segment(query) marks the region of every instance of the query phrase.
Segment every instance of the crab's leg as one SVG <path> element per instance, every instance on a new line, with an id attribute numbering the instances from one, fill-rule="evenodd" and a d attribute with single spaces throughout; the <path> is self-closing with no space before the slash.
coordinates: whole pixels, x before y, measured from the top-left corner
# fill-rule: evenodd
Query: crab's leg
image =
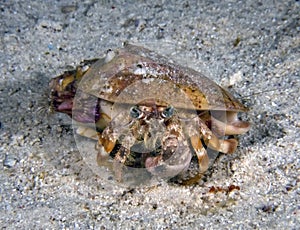
<path id="1" fill-rule="evenodd" d="M 242 134 L 246 132 L 250 129 L 250 123 L 246 121 L 242 121 L 238 119 L 237 114 L 236 112 L 226 112 L 226 121 L 218 120 L 220 119 L 214 118 L 212 115 L 211 118 L 212 124 L 213 124 L 215 129 L 219 130 L 225 135 L 231 135 Z"/>
<path id="2" fill-rule="evenodd" d="M 235 138 L 228 139 L 222 140 L 224 139 L 220 139 L 213 133 L 223 133 L 223 135 L 229 135 L 242 134 L 246 132 L 250 129 L 250 123 L 248 122 L 239 120 L 236 112 L 227 112 L 226 117 L 226 122 L 224 122 L 213 117 L 211 117 L 211 119 L 213 127 L 212 129 L 213 131 L 210 136 L 209 139 L 204 139 L 205 143 L 211 148 L 224 153 L 231 153 L 235 152 L 236 149 L 238 144 L 238 142 Z"/>
<path id="3" fill-rule="evenodd" d="M 102 166 L 106 166 L 110 168 L 111 168 L 115 175 L 117 181 L 121 181 L 122 175 L 122 165 L 120 159 L 120 150 L 119 148 L 117 155 L 116 153 L 117 159 L 118 160 L 114 160 L 112 164 L 110 160 L 109 162 L 110 154 L 112 152 L 116 145 L 117 140 L 109 126 L 102 132 L 104 133 L 98 134 L 98 142 L 96 146 L 96 147 L 98 151 L 97 158 L 97 163 Z"/>
<path id="4" fill-rule="evenodd" d="M 119 137 L 123 135 L 126 137 L 130 128 L 131 123 L 129 122 L 126 123 L 127 120 L 124 117 L 122 121 L 121 119 L 125 116 L 121 112 L 120 114 L 116 116 L 112 121 L 111 118 L 105 114 L 108 117 L 106 118 L 103 117 L 104 121 L 105 119 L 104 125 L 105 129 L 100 133 L 99 132 L 98 144 L 103 146 L 105 151 L 109 154 L 114 148 Z M 96 123 L 97 127 L 100 128 L 101 124 Z"/>
<path id="5" fill-rule="evenodd" d="M 191 173 L 193 174 L 187 173 L 187 176 L 185 176 L 185 173 L 182 173 L 182 178 L 184 179 L 180 181 L 180 184 L 185 185 L 191 185 L 197 183 L 202 177 L 205 171 L 208 169 L 209 165 L 209 157 L 205 148 L 203 145 L 199 135 L 194 135 L 190 137 L 190 142 L 195 152 L 198 159 L 198 171 L 190 171 L 194 173 Z"/>
<path id="6" fill-rule="evenodd" d="M 209 139 L 204 139 L 205 144 L 210 148 L 218 151 L 224 153 L 230 153 L 228 154 L 235 152 L 236 148 L 237 148 L 238 142 L 237 140 L 233 138 L 231 139 L 225 139 L 227 140 L 220 139 L 213 134 L 212 133 Z"/>
<path id="7" fill-rule="evenodd" d="M 200 174 L 201 173 L 205 172 L 208 168 L 209 164 L 209 158 L 206 150 L 203 145 L 199 136 L 195 135 L 190 138 L 191 142 L 192 145 L 196 153 L 198 160 L 200 172 L 199 170 Z"/>
<path id="8" fill-rule="evenodd" d="M 97 146 L 98 152 L 97 157 L 97 161 L 98 165 L 105 166 L 112 170 L 114 172 L 115 178 L 116 180 L 120 182 L 122 181 L 123 167 L 123 163 L 122 152 L 125 153 L 121 150 L 122 146 L 117 152 L 116 156 L 112 162 L 109 160 L 111 151 L 113 150 L 116 144 L 115 142 L 110 142 L 106 140 L 99 138 L 99 140 Z"/>
<path id="9" fill-rule="evenodd" d="M 224 112 L 224 111 L 220 112 L 214 111 L 211 115 L 208 111 L 203 113 L 199 116 L 202 121 L 207 124 L 214 134 L 218 136 L 233 135 L 242 134 L 246 132 L 250 129 L 250 123 L 246 121 L 242 121 L 237 117 L 238 113 L 237 112 L 229 111 Z"/>
<path id="10" fill-rule="evenodd" d="M 112 166 L 115 177 L 117 181 L 122 181 L 123 168 L 126 164 L 126 161 L 130 155 L 131 152 L 130 149 L 135 143 L 135 138 L 131 132 L 126 132 L 127 129 L 121 130 L 116 129 L 109 125 L 99 136 L 98 145 L 100 150 L 97 157 L 98 163 L 102 165 L 107 163 L 109 156 L 113 157 L 113 162 Z"/>
<path id="11" fill-rule="evenodd" d="M 201 137 L 202 138 L 198 137 L 203 140 L 206 146 L 217 151 L 225 153 L 232 153 L 236 150 L 238 142 L 234 139 L 225 139 L 227 140 L 220 139 L 209 129 L 203 120 L 199 118 L 195 118 L 194 122 L 191 122 L 191 124 L 189 124 L 189 130 L 188 132 L 190 137 L 195 136 L 193 135 L 199 136 L 200 132 Z M 195 133 L 195 128 L 191 126 L 195 121 L 196 123 L 199 128 L 198 135 L 196 131 Z"/>
<path id="12" fill-rule="evenodd" d="M 117 153 L 116 154 L 114 158 L 113 165 L 113 171 L 115 175 L 115 179 L 119 182 L 122 182 L 123 172 L 123 171 L 127 157 L 130 155 L 130 149 L 126 148 L 122 146 L 121 146 Z"/>
<path id="13" fill-rule="evenodd" d="M 110 154 L 111 152 L 114 148 L 116 144 L 117 139 L 116 135 L 114 135 L 113 131 L 109 125 L 102 133 L 97 133 L 98 137 L 98 143 L 96 144 L 96 148 L 98 151 L 97 157 L 97 161 L 99 165 L 106 165 Z"/>

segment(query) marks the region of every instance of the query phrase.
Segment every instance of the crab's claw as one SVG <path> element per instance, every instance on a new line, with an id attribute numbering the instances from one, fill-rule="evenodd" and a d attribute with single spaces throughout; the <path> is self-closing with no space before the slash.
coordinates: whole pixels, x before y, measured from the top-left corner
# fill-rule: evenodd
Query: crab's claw
<path id="1" fill-rule="evenodd" d="M 192 156 L 187 140 L 181 140 L 176 136 L 168 136 L 163 143 L 162 152 L 160 155 L 153 157 L 148 157 L 145 162 L 145 166 L 148 171 L 153 175 L 162 178 L 171 178 L 177 175 L 186 170 L 189 166 Z"/>
<path id="2" fill-rule="evenodd" d="M 189 166 L 192 156 L 188 140 L 185 137 L 181 125 L 181 123 L 175 118 L 168 120 L 168 121 L 164 130 L 160 138 L 162 146 L 159 153 L 155 156 L 149 156 L 145 161 L 145 167 L 152 175 L 157 176 L 163 178 L 171 178 L 177 175 L 186 170 Z"/>

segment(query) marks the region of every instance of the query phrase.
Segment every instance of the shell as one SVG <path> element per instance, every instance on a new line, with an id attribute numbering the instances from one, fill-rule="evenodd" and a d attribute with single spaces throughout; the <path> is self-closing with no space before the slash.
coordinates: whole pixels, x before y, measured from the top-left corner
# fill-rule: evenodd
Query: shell
<path id="1" fill-rule="evenodd" d="M 81 80 L 79 88 L 86 93 L 108 101 L 129 104 L 137 104 L 137 99 L 144 98 L 155 98 L 157 103 L 164 105 L 167 102 L 178 108 L 182 108 L 192 110 L 215 110 L 239 112 L 247 111 L 247 108 L 235 99 L 225 90 L 204 75 L 192 69 L 180 66 L 180 65 L 168 62 L 165 58 L 145 48 L 133 45 L 128 45 L 124 48 L 118 50 L 107 56 L 114 56 L 109 58 L 100 59 L 94 64 L 90 68 Z"/>

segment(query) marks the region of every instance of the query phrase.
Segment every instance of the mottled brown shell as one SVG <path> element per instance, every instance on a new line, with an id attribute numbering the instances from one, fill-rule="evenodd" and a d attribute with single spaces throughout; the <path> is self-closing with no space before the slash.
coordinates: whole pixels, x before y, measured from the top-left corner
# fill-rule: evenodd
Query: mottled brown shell
<path id="1" fill-rule="evenodd" d="M 236 100 L 225 90 L 211 80 L 194 70 L 171 63 L 165 58 L 147 49 L 138 46 L 128 45 L 127 46 L 112 53 L 106 58 L 98 60 L 87 72 L 82 80 L 79 88 L 84 92 L 108 101 L 129 104 L 137 104 L 137 99 L 144 98 L 155 98 L 157 102 L 163 105 L 167 102 L 177 108 L 181 108 L 193 110 L 223 110 L 236 112 L 243 111 L 247 111 L 246 107 Z"/>

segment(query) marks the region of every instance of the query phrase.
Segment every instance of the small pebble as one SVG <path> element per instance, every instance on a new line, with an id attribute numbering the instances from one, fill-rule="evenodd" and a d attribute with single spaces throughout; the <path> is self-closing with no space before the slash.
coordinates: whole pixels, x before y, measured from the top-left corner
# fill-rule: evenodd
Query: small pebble
<path id="1" fill-rule="evenodd" d="M 162 39 L 164 36 L 164 29 L 159 27 L 157 30 L 156 37 L 158 39 Z"/>
<path id="2" fill-rule="evenodd" d="M 3 166 L 9 168 L 11 168 L 15 166 L 17 162 L 17 161 L 16 157 L 8 155 L 5 155 L 5 158 L 3 162 Z"/>

